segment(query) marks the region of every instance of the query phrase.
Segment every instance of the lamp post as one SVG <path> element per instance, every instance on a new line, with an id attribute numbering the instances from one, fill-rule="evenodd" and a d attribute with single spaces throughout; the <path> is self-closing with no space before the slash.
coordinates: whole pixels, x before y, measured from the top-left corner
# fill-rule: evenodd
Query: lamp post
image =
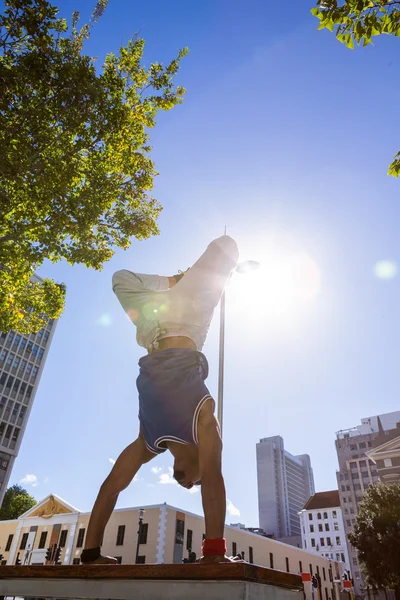
<path id="1" fill-rule="evenodd" d="M 137 541 L 136 554 L 135 564 L 138 564 L 139 550 L 141 535 L 142 526 L 144 510 L 140 508 L 139 512 L 138 533 Z"/>
<path id="2" fill-rule="evenodd" d="M 225 345 L 225 328 L 226 306 L 226 293 L 224 289 L 220 303 L 220 323 L 219 346 L 219 359 L 218 382 L 218 400 L 217 415 L 220 426 L 220 432 L 222 438 L 223 416 L 224 382 Z M 260 264 L 254 260 L 249 260 L 242 263 L 238 264 L 235 270 L 237 273 L 244 274 L 251 272 L 259 268 Z"/>

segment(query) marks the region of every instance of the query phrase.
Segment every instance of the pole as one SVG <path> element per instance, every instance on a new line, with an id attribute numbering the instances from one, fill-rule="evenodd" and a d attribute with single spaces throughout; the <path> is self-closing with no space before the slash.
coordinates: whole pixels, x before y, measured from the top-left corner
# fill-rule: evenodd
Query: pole
<path id="1" fill-rule="evenodd" d="M 137 534 L 138 534 L 137 541 L 136 553 L 135 564 L 138 564 L 139 551 L 141 534 L 142 525 L 143 517 L 143 509 L 140 509 L 139 514 L 139 522 L 138 524 L 139 526 Z"/>
<path id="2" fill-rule="evenodd" d="M 218 384 L 218 407 L 217 414 L 220 427 L 221 438 L 222 437 L 223 417 L 223 405 L 224 383 L 224 362 L 225 340 L 225 291 L 224 291 L 221 298 L 220 307 L 220 323 L 219 346 L 219 361 Z"/>

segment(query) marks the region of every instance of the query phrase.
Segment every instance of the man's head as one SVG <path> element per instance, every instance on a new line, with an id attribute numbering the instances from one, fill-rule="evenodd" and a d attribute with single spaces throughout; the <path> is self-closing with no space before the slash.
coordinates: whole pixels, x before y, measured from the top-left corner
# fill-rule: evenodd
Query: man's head
<path id="1" fill-rule="evenodd" d="M 168 447 L 175 459 L 174 464 L 174 477 L 178 483 L 187 489 L 191 488 L 195 485 L 200 485 L 199 459 L 198 454 L 198 450 L 196 446 L 191 444 L 185 445 L 173 442 L 169 442 Z"/>

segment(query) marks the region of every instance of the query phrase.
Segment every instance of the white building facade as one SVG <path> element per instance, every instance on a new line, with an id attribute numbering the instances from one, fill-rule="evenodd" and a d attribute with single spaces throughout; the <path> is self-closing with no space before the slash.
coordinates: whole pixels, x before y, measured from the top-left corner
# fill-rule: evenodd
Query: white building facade
<path id="1" fill-rule="evenodd" d="M 345 570 L 351 570 L 346 540 L 346 536 L 338 490 L 316 493 L 308 500 L 303 509 L 299 514 L 301 527 L 302 545 L 303 549 L 334 561 L 343 563 Z"/>

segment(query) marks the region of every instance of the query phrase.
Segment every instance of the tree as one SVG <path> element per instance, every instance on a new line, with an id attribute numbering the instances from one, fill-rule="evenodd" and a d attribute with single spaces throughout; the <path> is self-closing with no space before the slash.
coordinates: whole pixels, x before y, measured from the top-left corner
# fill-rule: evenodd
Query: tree
<path id="1" fill-rule="evenodd" d="M 366 46 L 373 44 L 372 37 L 384 34 L 400 36 L 400 0 L 344 0 L 340 2 L 336 0 L 317 0 L 317 6 L 311 10 L 312 14 L 318 18 L 320 22 L 318 29 L 327 29 L 336 34 L 336 38 L 350 49 L 354 49 L 355 44 Z M 398 152 L 389 167 L 388 174 L 398 178 L 400 174 L 400 152 Z"/>
<path id="2" fill-rule="evenodd" d="M 357 550 L 361 567 L 366 576 L 368 583 L 374 586 L 385 587 L 395 590 L 396 600 L 400 600 L 400 484 L 392 484 L 388 485 L 378 484 L 368 488 L 359 507 L 359 513 L 352 533 L 349 534 L 349 541 Z"/>
<path id="3" fill-rule="evenodd" d="M 17 484 L 9 488 L 8 488 L 4 496 L 3 502 L 0 509 L 0 520 L 7 520 L 16 519 L 38 503 L 36 501 L 23 487 Z"/>
<path id="4" fill-rule="evenodd" d="M 46 260 L 54 262 L 64 259 L 71 264 L 80 263 L 99 270 L 112 256 L 116 247 L 128 249 L 132 237 L 142 239 L 158 233 L 157 220 L 161 207 L 150 194 L 157 173 L 150 155 L 149 134 L 159 110 L 169 110 L 182 101 L 185 90 L 172 84 L 182 59 L 188 52 L 185 47 L 166 67 L 156 62 L 146 69 L 142 64 L 144 40 L 136 36 L 120 49 L 118 55 L 109 52 L 101 69 L 96 67 L 95 60 L 82 53 L 84 41 L 89 37 L 91 28 L 105 10 L 108 0 L 98 0 L 89 23 L 78 29 L 79 12 L 72 14 L 72 30 L 69 35 L 66 20 L 57 18 L 57 9 L 45 0 L 6 0 L 4 12 L 0 17 L 0 331 L 15 329 L 22 333 L 36 332 L 51 318 L 58 318 L 63 311 L 66 287 L 51 280 L 32 281 L 33 272 Z"/>

